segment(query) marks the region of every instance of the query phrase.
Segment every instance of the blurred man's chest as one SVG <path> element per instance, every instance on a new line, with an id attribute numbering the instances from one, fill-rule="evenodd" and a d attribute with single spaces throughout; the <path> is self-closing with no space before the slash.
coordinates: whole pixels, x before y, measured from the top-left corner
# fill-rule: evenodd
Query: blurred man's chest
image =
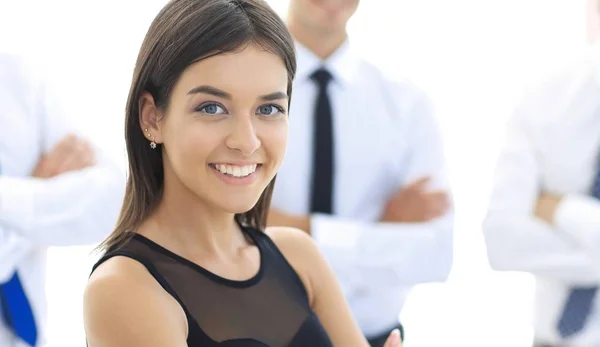
<path id="1" fill-rule="evenodd" d="M 550 114 L 534 130 L 535 135 L 534 142 L 536 159 L 540 170 L 539 177 L 542 184 L 542 189 L 557 193 L 568 194 L 587 194 L 600 168 L 600 97 L 596 100 L 577 100 L 565 106 L 554 114 Z M 594 103 L 598 106 L 588 105 L 582 106 L 587 102 Z"/>
<path id="2" fill-rule="evenodd" d="M 0 84 L 0 168 L 3 174 L 7 174 L 13 176 L 27 176 L 32 171 L 41 155 L 42 141 L 40 137 L 40 124 L 34 117 L 34 111 L 28 108 L 34 105 L 29 105 L 17 95 L 11 91 L 5 86 Z"/>

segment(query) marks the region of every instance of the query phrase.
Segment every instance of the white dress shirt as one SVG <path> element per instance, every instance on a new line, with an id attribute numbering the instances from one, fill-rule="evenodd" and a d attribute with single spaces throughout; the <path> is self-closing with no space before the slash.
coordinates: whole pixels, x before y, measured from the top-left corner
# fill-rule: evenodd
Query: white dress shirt
<path id="1" fill-rule="evenodd" d="M 432 188 L 449 189 L 444 169 L 444 154 L 432 107 L 428 99 L 412 85 L 390 81 L 382 72 L 359 57 L 346 43 L 324 63 L 302 45 L 297 44 L 298 69 L 293 89 L 287 154 L 278 175 L 272 203 L 274 207 L 293 214 L 308 214 L 311 188 L 313 125 L 317 87 L 309 76 L 320 67 L 325 66 L 333 76 L 333 80 L 328 86 L 333 115 L 335 173 L 333 202 L 335 215 L 311 215 L 311 234 L 337 275 L 354 315 L 367 337 L 379 334 L 397 324 L 399 314 L 410 288 L 419 283 L 443 281 L 447 278 L 452 264 L 453 230 L 453 212 L 427 223 L 384 223 L 378 222 L 387 201 L 403 186 L 423 176 L 432 176 Z"/>
<path id="2" fill-rule="evenodd" d="M 108 160 L 98 152 L 96 156 L 97 165 L 79 171 L 63 174 L 51 179 L 37 179 L 29 177 L 41 155 L 48 152 L 66 135 L 75 131 L 67 122 L 67 118 L 53 101 L 36 71 L 17 56 L 0 53 L 0 283 L 7 281 L 17 269 L 33 310 L 38 327 L 38 346 L 44 345 L 45 293 L 45 264 L 47 247 L 97 243 L 110 233 L 115 224 L 122 202 L 125 184 L 125 174 L 116 164 Z M 10 333 L 0 318 L 0 347 L 17 347 L 26 346 Z"/>
<path id="3" fill-rule="evenodd" d="M 509 123 L 507 142 L 499 160 L 488 213 L 483 226 L 491 265 L 498 270 L 526 271 L 537 276 L 535 329 L 537 339 L 546 343 L 566 343 L 570 346 L 600 346 L 600 300 L 596 300 L 595 307 L 583 331 L 568 341 L 561 341 L 557 331 L 557 325 L 571 285 L 600 285 L 600 201 L 589 196 L 600 156 L 600 49 L 593 47 L 586 56 L 574 66 L 544 84 L 525 98 Z M 539 194 L 543 191 L 564 196 L 551 225 L 533 216 Z"/>

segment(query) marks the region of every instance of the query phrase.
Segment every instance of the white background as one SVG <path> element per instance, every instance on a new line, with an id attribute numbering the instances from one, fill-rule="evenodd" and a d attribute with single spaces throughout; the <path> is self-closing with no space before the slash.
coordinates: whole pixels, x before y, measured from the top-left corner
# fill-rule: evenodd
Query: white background
<path id="1" fill-rule="evenodd" d="M 585 44 L 585 0 L 363 0 L 359 12 L 351 21 L 350 32 L 353 44 L 360 48 L 366 57 L 397 77 L 408 76 L 426 90 L 435 101 L 447 146 L 447 154 L 457 207 L 454 266 L 450 280 L 445 285 L 424 285 L 415 290 L 401 316 L 409 335 L 407 347 L 440 346 L 529 346 L 532 338 L 531 317 L 533 282 L 529 275 L 513 273 L 494 273 L 488 267 L 480 226 L 488 196 L 495 157 L 501 145 L 505 120 L 525 87 L 573 58 Z M 123 111 L 134 63 L 141 41 L 150 22 L 164 4 L 165 0 L 52 1 L 0 0 L 0 48 L 30 51 L 49 67 L 52 80 L 72 117 L 92 138 L 124 164 L 123 135 Z M 81 314 L 81 295 L 94 258 L 89 253 L 91 247 L 51 248 L 48 259 L 49 347 L 85 346 Z M 285 16 L 287 0 L 270 0 L 275 9 Z"/>

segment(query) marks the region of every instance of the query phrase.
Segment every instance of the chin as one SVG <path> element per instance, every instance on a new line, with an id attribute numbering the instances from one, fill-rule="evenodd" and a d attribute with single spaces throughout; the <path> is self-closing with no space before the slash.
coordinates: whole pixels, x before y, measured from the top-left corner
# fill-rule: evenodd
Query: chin
<path id="1" fill-rule="evenodd" d="M 255 206 L 261 196 L 259 195 L 255 197 L 245 197 L 235 198 L 231 196 L 226 199 L 219 201 L 218 204 L 223 210 L 233 214 L 240 214 L 245 213 L 251 210 Z"/>

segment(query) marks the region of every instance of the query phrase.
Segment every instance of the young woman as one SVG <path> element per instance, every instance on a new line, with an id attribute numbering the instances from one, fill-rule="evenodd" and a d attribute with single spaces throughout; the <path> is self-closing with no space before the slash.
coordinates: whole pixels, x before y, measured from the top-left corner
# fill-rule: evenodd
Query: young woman
<path id="1" fill-rule="evenodd" d="M 175 0 L 168 3 L 153 22 L 142 45 L 136 65 L 126 111 L 126 138 L 130 167 L 126 196 L 118 224 L 114 232 L 100 247 L 107 252 L 95 266 L 85 293 L 85 326 L 89 347 L 278 346 L 369 346 L 354 321 L 332 272 L 308 236 L 294 229 L 273 228 L 263 232 L 276 173 L 284 156 L 288 129 L 288 110 L 295 67 L 293 42 L 283 22 L 262 0 Z M 392 334 L 386 346 L 400 346 L 397 332 Z"/>

